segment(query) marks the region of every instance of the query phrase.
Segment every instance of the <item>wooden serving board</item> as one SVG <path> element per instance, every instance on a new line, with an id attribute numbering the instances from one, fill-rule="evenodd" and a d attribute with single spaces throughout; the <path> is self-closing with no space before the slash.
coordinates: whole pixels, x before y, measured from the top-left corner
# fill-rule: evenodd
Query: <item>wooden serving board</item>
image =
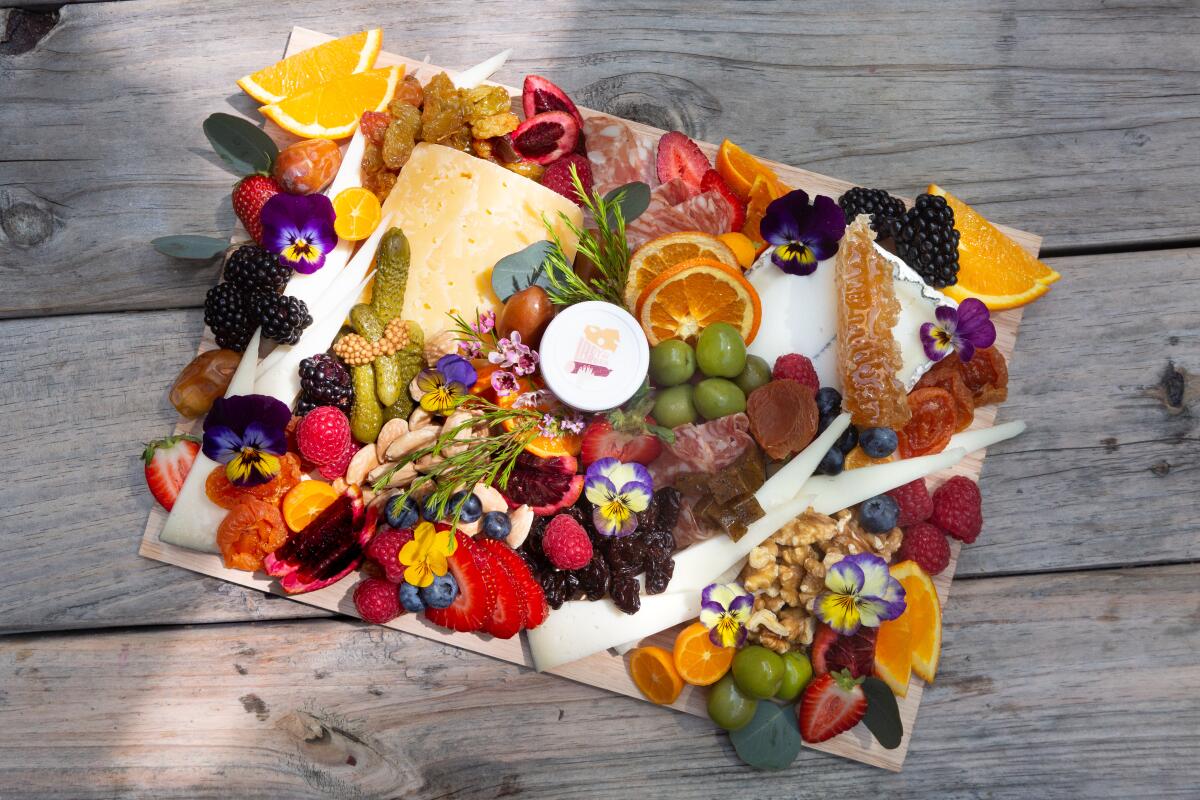
<path id="1" fill-rule="evenodd" d="M 226 569 L 220 557 L 162 543 L 158 537 L 168 514 L 157 506 L 149 517 L 139 551 L 142 556 L 331 611 L 357 617 L 351 594 L 356 581 L 350 577 L 319 591 L 293 596 L 286 595 L 274 580 L 262 574 Z M 892 751 L 882 748 L 862 725 L 830 741 L 809 747 L 894 771 L 900 771 L 910 743 L 923 690 L 923 683 L 914 676 L 906 697 L 898 701 L 905 731 L 901 745 Z M 426 623 L 422 617 L 405 614 L 387 627 L 532 668 L 532 661 L 522 636 L 502 641 L 486 635 L 453 633 Z M 626 658 L 608 650 L 550 671 L 551 673 L 642 700 L 642 696 L 627 674 Z M 852 183 L 775 162 L 767 162 L 788 186 L 835 197 L 851 187 Z M 996 345 L 1011 361 L 1021 316 L 1021 309 L 993 314 L 998 333 Z M 443 70 L 428 63 L 382 52 L 375 66 L 401 65 L 424 81 Z M 293 29 L 285 54 L 290 55 L 335 37 L 298 27 Z M 955 474 L 979 479 L 984 453 L 969 456 L 952 469 L 930 479 L 934 486 Z M 705 717 L 705 691 L 687 687 L 672 708 Z M 950 565 L 934 579 L 943 607 L 948 596 L 961 544 L 953 540 Z M 1029 252 L 1037 255 L 1042 237 L 1006 227 L 1004 231 Z M 992 406 L 977 410 L 971 430 L 992 426 L 997 408 Z M 670 649 L 680 625 L 648 638 L 644 641 Z M 626 121 L 638 135 L 657 142 L 663 131 L 640 123 Z M 200 421 L 184 420 L 177 425 L 176 432 L 199 431 Z M 200 352 L 216 347 L 206 328 L 202 335 Z M 701 142 L 700 146 L 712 159 L 718 146 Z M 289 136 L 281 131 L 268 124 L 268 132 L 283 140 Z M 584 117 L 601 113 L 581 107 Z M 506 86 L 512 96 L 519 96 L 519 90 Z"/>

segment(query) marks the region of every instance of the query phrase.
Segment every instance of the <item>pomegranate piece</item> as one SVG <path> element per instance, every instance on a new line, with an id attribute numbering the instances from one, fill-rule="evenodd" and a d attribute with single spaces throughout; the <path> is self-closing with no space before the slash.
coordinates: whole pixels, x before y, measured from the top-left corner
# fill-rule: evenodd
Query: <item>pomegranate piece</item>
<path id="1" fill-rule="evenodd" d="M 564 111 L 548 111 L 534 115 L 521 124 L 511 135 L 513 146 L 523 158 L 544 166 L 573 151 L 578 143 L 580 127 L 573 116 Z"/>
<path id="2" fill-rule="evenodd" d="M 522 95 L 522 104 L 525 117 L 528 119 L 546 111 L 561 111 L 570 114 L 575 120 L 577 125 L 582 129 L 583 120 L 576 106 L 562 89 L 544 77 L 534 75 L 530 75 L 525 78 Z"/>

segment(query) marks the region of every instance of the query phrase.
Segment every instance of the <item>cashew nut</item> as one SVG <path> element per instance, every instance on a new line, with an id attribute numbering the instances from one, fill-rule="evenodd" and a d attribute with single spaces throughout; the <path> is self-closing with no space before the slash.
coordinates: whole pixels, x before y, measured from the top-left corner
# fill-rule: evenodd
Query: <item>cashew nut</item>
<path id="1" fill-rule="evenodd" d="M 362 447 L 353 457 L 347 468 L 345 479 L 348 484 L 362 484 L 368 473 L 380 464 L 376 454 L 376 449 L 374 445 L 369 444 Z"/>
<path id="2" fill-rule="evenodd" d="M 388 461 L 396 461 L 402 457 L 434 443 L 439 438 L 439 431 L 436 427 L 431 426 L 411 431 L 396 438 L 389 446 L 385 454 Z"/>
<path id="3" fill-rule="evenodd" d="M 532 509 L 529 505 L 521 505 L 509 513 L 511 528 L 505 542 L 514 550 L 520 547 L 527 537 L 530 531 L 534 517 Z"/>
<path id="4" fill-rule="evenodd" d="M 409 422 L 405 419 L 397 418 L 388 421 L 382 427 L 376 439 L 377 462 L 381 462 L 385 459 L 388 446 L 398 437 L 409 432 Z"/>

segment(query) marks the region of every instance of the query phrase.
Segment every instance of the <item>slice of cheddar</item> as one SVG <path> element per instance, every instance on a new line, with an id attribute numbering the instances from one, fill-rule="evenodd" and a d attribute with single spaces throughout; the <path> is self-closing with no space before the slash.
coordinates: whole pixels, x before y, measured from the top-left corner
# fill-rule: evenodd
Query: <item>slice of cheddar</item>
<path id="1" fill-rule="evenodd" d="M 383 206 L 382 215 L 386 225 L 401 228 L 409 239 L 411 262 L 402 315 L 404 319 L 418 321 L 428 337 L 451 326 L 446 312 L 455 311 L 471 320 L 477 309 L 499 308 L 499 301 L 491 288 L 491 269 L 500 259 L 549 236 L 542 216 L 553 225 L 569 260 L 574 258 L 577 240 L 563 222 L 560 213 L 578 227 L 582 227 L 582 210 L 563 196 L 494 163 L 439 145 L 418 143 Z"/>

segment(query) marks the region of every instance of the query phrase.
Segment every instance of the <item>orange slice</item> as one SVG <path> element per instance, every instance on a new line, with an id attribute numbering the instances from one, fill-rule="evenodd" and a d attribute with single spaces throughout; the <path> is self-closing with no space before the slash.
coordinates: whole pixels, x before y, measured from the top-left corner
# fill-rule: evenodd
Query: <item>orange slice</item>
<path id="1" fill-rule="evenodd" d="M 749 192 L 746 221 L 741 232 L 754 244 L 756 256 L 764 251 L 767 246 L 761 235 L 760 225 L 769 203 L 791 190 L 784 185 L 777 182 L 773 182 L 761 175 L 756 177 Z"/>
<path id="2" fill-rule="evenodd" d="M 906 610 L 899 618 L 881 623 L 877 635 L 874 659 L 874 673 L 886 683 L 897 697 L 906 697 L 911 671 L 912 650 L 910 621 Z"/>
<path id="3" fill-rule="evenodd" d="M 949 296 L 960 301 L 972 296 L 980 299 L 992 310 L 1014 308 L 1031 302 L 1046 293 L 1050 285 L 1062 276 L 1027 252 L 964 202 L 934 184 L 930 184 L 927 193 L 944 197 L 954 212 L 955 226 L 960 235 L 958 250 L 959 270 L 957 283 L 942 290 Z"/>
<path id="4" fill-rule="evenodd" d="M 761 177 L 769 184 L 781 184 L 777 174 L 769 167 L 725 138 L 718 150 L 716 160 L 716 169 L 738 196 L 744 201 L 750 199 L 752 186 L 757 178 Z"/>
<path id="5" fill-rule="evenodd" d="M 551 458 L 559 456 L 577 456 L 581 450 L 583 435 L 564 432 L 560 435 L 553 437 L 539 435 L 531 439 L 524 448 L 527 452 L 542 458 Z M 518 378 L 519 392 L 495 399 L 496 404 L 503 408 L 508 408 L 523 394 L 541 388 L 526 378 Z M 490 377 L 496 368 L 482 367 L 475 387 L 471 390 L 473 394 L 479 394 L 490 399 L 495 396 L 491 388 Z M 512 431 L 518 423 L 512 419 L 506 419 L 501 423 L 506 431 Z M 539 407 L 543 412 L 551 410 L 549 406 Z M 488 377 L 482 376 L 485 371 Z M 481 385 L 486 381 L 486 387 Z"/>
<path id="6" fill-rule="evenodd" d="M 939 663 L 942 633 L 940 602 L 931 578 L 914 561 L 904 561 L 890 567 L 890 574 L 901 582 L 905 590 L 906 609 L 902 617 L 907 617 L 911 633 L 911 670 L 928 683 L 933 683 Z"/>
<path id="7" fill-rule="evenodd" d="M 747 344 L 753 341 L 759 329 L 762 313 L 760 300 L 756 290 L 742 275 L 740 269 L 713 259 L 697 258 L 685 261 L 669 269 L 654 279 L 643 291 L 637 302 L 637 316 L 652 346 L 667 339 L 678 337 L 693 343 L 703 328 L 717 322 L 727 322 L 737 328 Z"/>
<path id="8" fill-rule="evenodd" d="M 756 254 L 755 244 L 744 234 L 740 232 L 728 232 L 717 237 L 735 254 L 739 265 L 743 270 L 748 269 L 753 264 Z"/>
<path id="9" fill-rule="evenodd" d="M 293 487 L 284 497 L 282 503 L 283 518 L 289 529 L 298 532 L 302 530 L 315 518 L 338 498 L 339 494 L 331 485 L 318 480 L 305 480 Z"/>
<path id="10" fill-rule="evenodd" d="M 684 231 L 661 236 L 650 241 L 638 248 L 631 257 L 625 293 L 626 306 L 633 309 L 644 288 L 656 277 L 682 261 L 700 257 L 717 260 L 732 267 L 739 267 L 738 258 L 732 250 L 715 236 L 697 231 Z"/>
<path id="11" fill-rule="evenodd" d="M 382 45 L 382 30 L 377 28 L 365 31 L 321 44 L 290 56 L 268 67 L 241 78 L 237 83 L 245 92 L 263 104 L 275 103 L 333 80 L 364 71 L 373 67 Z"/>
<path id="12" fill-rule="evenodd" d="M 856 445 L 845 457 L 844 464 L 844 470 L 851 470 L 866 466 L 888 463 L 894 459 L 895 454 L 880 458 L 872 458 L 863 451 L 861 447 Z"/>
<path id="13" fill-rule="evenodd" d="M 350 187 L 340 192 L 333 200 L 335 215 L 334 230 L 340 238 L 350 241 L 358 241 L 368 238 L 381 222 L 381 207 L 377 196 L 372 192 L 361 187 Z"/>
<path id="14" fill-rule="evenodd" d="M 657 704 L 666 705 L 674 702 L 681 692 L 684 684 L 674 665 L 672 654 L 659 647 L 648 646 L 636 648 L 630 655 L 629 670 L 632 678 L 639 689 L 650 701 Z"/>
<path id="15" fill-rule="evenodd" d="M 676 669 L 683 680 L 690 685 L 705 686 L 715 683 L 728 672 L 737 649 L 733 647 L 724 647 L 713 644 L 709 637 L 709 629 L 702 623 L 696 622 L 681 631 L 676 638 L 673 651 L 673 658 Z"/>
<path id="16" fill-rule="evenodd" d="M 365 111 L 383 111 L 391 99 L 403 72 L 403 66 L 392 66 L 387 68 L 367 71 L 334 80 L 287 98 L 277 103 L 261 107 L 259 111 L 286 131 L 302 137 L 338 139 L 347 137 L 353 133 L 361 114 Z"/>

